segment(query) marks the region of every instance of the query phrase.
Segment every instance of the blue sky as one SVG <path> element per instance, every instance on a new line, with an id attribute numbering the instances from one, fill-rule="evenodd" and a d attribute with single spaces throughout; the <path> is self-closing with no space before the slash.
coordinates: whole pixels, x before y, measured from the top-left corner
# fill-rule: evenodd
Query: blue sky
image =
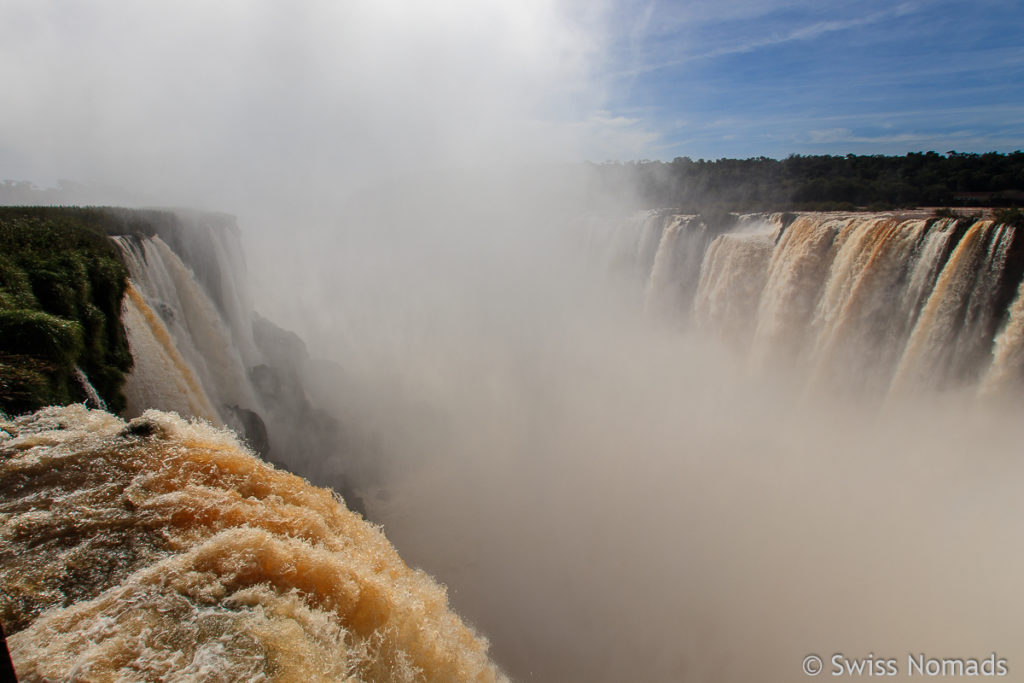
<path id="1" fill-rule="evenodd" d="M 615 8 L 608 56 L 609 113 L 630 120 L 654 135 L 647 151 L 652 158 L 782 156 L 792 153 L 870 153 L 901 154 L 916 150 L 1011 151 L 1024 147 L 1024 2 L 1004 0 L 876 2 L 701 0 L 678 2 L 626 2 Z"/>
<path id="2" fill-rule="evenodd" d="M 6 93 L 0 112 L 0 179 L 29 179 L 46 186 L 61 178 L 142 189 L 165 200 L 233 207 L 260 197 L 323 196 L 405 174 L 454 168 L 515 167 L 543 162 L 770 156 L 809 154 L 1014 151 L 1024 146 L 1024 0 L 928 0 L 839 2 L 816 0 L 413 0 L 146 0 L 3 0 L 0 4 L 0 78 Z"/>

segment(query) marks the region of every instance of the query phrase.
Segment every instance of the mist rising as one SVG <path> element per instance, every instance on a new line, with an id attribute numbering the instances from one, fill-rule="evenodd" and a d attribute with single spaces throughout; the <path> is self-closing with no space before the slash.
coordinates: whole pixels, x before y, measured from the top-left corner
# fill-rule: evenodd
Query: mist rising
<path id="1" fill-rule="evenodd" d="M 851 249 L 839 261 L 841 226 L 809 218 L 790 233 L 765 227 L 721 235 L 715 226 L 677 226 L 670 242 L 700 246 L 662 254 L 662 279 L 654 277 L 665 232 L 642 236 L 630 187 L 595 195 L 584 169 L 559 162 L 647 157 L 653 140 L 638 122 L 606 114 L 607 11 L 563 3 L 328 3 L 97 3 L 70 9 L 60 3 L 14 2 L 0 23 L 0 76 L 16 96 L 3 107 L 0 175 L 50 183 L 62 178 L 125 189 L 142 204 L 201 206 L 239 214 L 255 309 L 301 335 L 313 355 L 341 367 L 342 375 L 322 375 L 314 398 L 349 429 L 349 449 L 307 454 L 349 468 L 368 512 L 406 559 L 446 584 L 454 609 L 490 640 L 492 657 L 516 680 L 799 680 L 805 655 L 864 657 L 907 657 L 1007 657 L 1011 673 L 1024 665 L 1024 650 L 1014 636 L 1021 605 L 1017 589 L 1021 423 L 1013 333 L 1000 337 L 1008 392 L 980 399 L 976 340 L 955 338 L 965 318 L 926 304 L 931 291 L 964 281 L 929 270 L 915 299 L 909 281 L 878 282 L 870 306 L 914 308 L 861 339 L 847 335 L 822 300 L 848 301 L 849 285 L 831 269 L 863 267 Z M 978 248 L 961 256 L 965 272 L 989 267 L 1003 237 L 991 223 L 945 236 L 921 217 L 916 236 L 889 233 L 893 262 L 908 263 L 932 248 L 943 265 L 965 238 Z M 993 340 L 1017 291 L 1013 282 L 1001 308 L 979 323 Z M 627 263 L 596 224 L 594 214 L 626 235 Z M 947 337 L 913 336 L 920 315 L 946 322 Z M 942 366 L 958 377 L 931 387 L 931 370 Z M 898 336 L 921 354 L 904 362 Z M 813 342 L 792 332 L 819 322 Z M 973 367 L 953 368 L 966 353 Z"/>
<path id="2" fill-rule="evenodd" d="M 493 656 L 517 678 L 544 680 L 794 680 L 805 655 L 859 657 L 906 657 L 910 652 L 939 657 L 1016 657 L 1012 568 L 1020 555 L 1009 539 L 1016 515 L 1018 377 L 993 400 L 977 399 L 992 360 L 958 353 L 959 370 L 940 354 L 973 328 L 945 327 L 930 308 L 952 304 L 957 270 L 976 239 L 934 247 L 952 234 L 999 240 L 995 227 L 909 219 L 802 217 L 781 233 L 767 221 L 718 237 L 704 255 L 667 264 L 676 241 L 703 250 L 699 226 L 658 221 L 645 249 L 644 223 L 621 218 L 610 238 L 591 223 L 567 221 L 560 227 L 515 211 L 473 212 L 465 205 L 450 214 L 425 212 L 409 233 L 400 219 L 382 234 L 356 230 L 359 248 L 342 248 L 328 290 L 336 298 L 309 338 L 338 341 L 336 360 L 351 371 L 349 417 L 372 433 L 383 475 L 364 492 L 369 512 L 404 552 L 449 585 L 456 609 L 491 637 Z M 659 260 L 670 283 L 692 282 L 690 301 L 678 310 L 643 305 L 657 295 Z M 911 384 L 909 367 L 930 381 Z M 981 320 L 991 342 L 996 323 Z M 972 283 L 983 270 L 959 273 Z"/>

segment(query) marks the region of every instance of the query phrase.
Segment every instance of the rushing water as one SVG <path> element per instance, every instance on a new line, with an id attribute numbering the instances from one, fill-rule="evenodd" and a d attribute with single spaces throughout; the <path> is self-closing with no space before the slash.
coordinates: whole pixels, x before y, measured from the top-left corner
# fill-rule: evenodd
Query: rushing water
<path id="1" fill-rule="evenodd" d="M 248 347 L 235 340 L 252 337 L 245 329 L 231 329 L 213 301 L 193 273 L 159 236 L 141 241 L 123 237 L 114 237 L 128 266 L 133 284 L 125 300 L 126 329 L 134 355 L 139 361 L 127 387 L 130 414 L 137 415 L 148 407 L 159 406 L 176 411 L 185 416 L 195 416 L 231 424 L 228 405 L 252 408 L 259 406 L 244 364 L 247 359 L 241 349 Z"/>
<path id="2" fill-rule="evenodd" d="M 369 444 L 380 476 L 358 481 L 369 510 L 408 562 L 435 575 L 451 592 L 401 563 L 380 532 L 344 510 L 329 494 L 261 463 L 220 430 L 151 412 L 132 425 L 78 405 L 7 423 L 1 435 L 4 614 L 17 665 L 35 677 L 215 679 L 219 670 L 232 679 L 488 680 L 497 676 L 481 639 L 448 610 L 447 603 L 493 641 L 489 655 L 516 679 L 799 681 L 805 655 L 830 656 L 896 658 L 905 676 L 908 655 L 982 660 L 996 653 L 1016 672 L 1024 658 L 1015 634 L 1022 603 L 1016 589 L 1024 428 L 1019 418 L 1024 362 L 1024 261 L 1016 230 L 989 222 L 880 214 L 752 215 L 718 224 L 699 217 L 654 213 L 594 223 L 562 252 L 550 243 L 482 241 L 451 259 L 424 234 L 418 240 L 384 239 L 375 264 L 405 264 L 359 270 L 366 253 L 327 249 L 333 262 L 325 288 L 351 348 L 372 351 L 347 364 L 339 396 L 295 401 L 271 426 L 320 410 L 349 411 L 348 451 L 317 447 L 309 421 L 277 436 L 312 479 L 350 466 L 355 444 Z M 126 390 L 136 413 L 151 405 L 224 424 L 235 405 L 270 415 L 280 376 L 265 365 L 272 356 L 297 358 L 300 342 L 274 331 L 276 347 L 260 342 L 229 263 L 202 275 L 163 240 L 119 241 L 133 275 L 123 315 L 136 364 Z"/>
<path id="3" fill-rule="evenodd" d="M 129 424 L 108 414 L 78 406 L 50 409 L 3 424 L 0 441 L 0 536 L 2 542 L 0 613 L 18 674 L 25 680 L 365 680 L 369 681 L 494 680 L 497 674 L 486 658 L 486 644 L 448 610 L 445 591 L 422 572 L 407 568 L 379 529 L 362 520 L 327 490 L 315 488 L 295 476 L 272 468 L 241 447 L 232 434 L 153 410 Z"/>
<path id="4" fill-rule="evenodd" d="M 1023 272 L 1020 257 L 1008 265 L 1017 230 L 987 221 L 903 217 L 887 214 L 803 214 L 784 227 L 782 214 L 761 217 L 751 216 L 736 229 L 716 237 L 699 217 L 650 215 L 638 230 L 635 222 L 627 222 L 609 246 L 621 258 L 635 252 L 634 269 L 646 275 L 644 306 L 684 321 L 692 318 L 703 331 L 742 350 L 755 368 L 789 368 L 805 374 L 810 388 L 874 394 L 948 388 L 979 383 L 984 374 L 1000 377 L 1014 370 L 1000 366 L 1012 362 L 1005 348 L 1020 322 L 1007 312 L 1006 290 L 1015 290 Z M 649 242 L 652 223 L 660 226 L 661 239 L 651 267 L 636 246 Z M 1007 340 L 996 354 L 996 336 Z"/>

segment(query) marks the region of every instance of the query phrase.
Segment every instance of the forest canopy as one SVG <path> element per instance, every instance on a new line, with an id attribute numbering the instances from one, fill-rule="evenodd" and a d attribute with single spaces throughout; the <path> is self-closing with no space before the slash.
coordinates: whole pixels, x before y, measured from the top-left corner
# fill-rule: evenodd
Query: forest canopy
<path id="1" fill-rule="evenodd" d="M 677 208 L 691 213 L 715 209 L 737 211 L 778 210 L 874 210 L 929 206 L 981 206 L 1010 207 L 1024 204 L 1024 152 L 1017 151 L 1007 154 L 992 152 L 983 154 L 948 152 L 944 155 L 933 151 L 896 156 L 871 155 L 821 156 L 792 155 L 781 160 L 764 157 L 741 159 L 695 160 L 680 156 L 669 162 L 656 161 L 612 162 L 592 165 L 602 192 L 624 187 L 635 188 L 637 205 L 649 208 Z"/>

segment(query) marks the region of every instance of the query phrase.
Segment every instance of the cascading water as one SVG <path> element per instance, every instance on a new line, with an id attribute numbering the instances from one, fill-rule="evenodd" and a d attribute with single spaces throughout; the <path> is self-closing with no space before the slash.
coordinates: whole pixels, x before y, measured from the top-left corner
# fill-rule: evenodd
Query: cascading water
<path id="1" fill-rule="evenodd" d="M 184 416 L 200 417 L 215 423 L 220 422 L 218 415 L 191 365 L 183 358 L 165 324 L 134 286 L 129 285 L 122 307 L 122 319 L 133 355 L 134 365 L 126 380 L 127 415 L 140 415 L 147 407 L 157 406 Z"/>
<path id="2" fill-rule="evenodd" d="M 165 333 L 156 329 L 157 325 L 142 307 L 156 312 L 180 356 L 173 361 L 176 377 L 154 377 L 147 383 L 149 387 L 179 385 L 182 377 L 189 388 L 189 397 L 176 401 L 179 406 L 186 404 L 201 411 L 182 414 L 217 418 L 226 425 L 233 422 L 227 406 L 257 407 L 258 403 L 238 349 L 252 346 L 251 335 L 249 345 L 238 345 L 235 340 L 244 336 L 230 330 L 213 302 L 181 260 L 159 236 L 139 241 L 124 237 L 114 237 L 129 268 L 137 296 L 129 296 L 138 310 L 130 316 L 133 321 L 137 312 L 147 318 L 146 326 L 157 338 Z M 129 401 L 141 408 L 165 404 L 151 402 L 152 396 L 132 397 L 132 388 L 140 383 L 129 380 Z M 128 324 L 129 335 L 137 338 L 143 335 Z M 167 355 L 171 355 L 170 344 L 161 343 Z"/>
<path id="3" fill-rule="evenodd" d="M 662 216 L 658 250 L 649 267 L 643 307 L 679 318 L 692 319 L 697 328 L 747 355 L 752 368 L 764 372 L 804 374 L 807 390 L 873 394 L 971 385 L 987 374 L 986 386 L 1004 385 L 1019 355 L 1021 312 L 1002 310 L 998 295 L 1021 276 L 1021 263 L 1009 269 L 1007 261 L 1016 233 L 1013 228 L 984 221 L 906 217 L 890 214 L 803 214 L 784 227 L 782 215 L 742 217 L 730 231 L 715 237 L 700 220 L 687 216 Z M 644 221 L 624 223 L 610 245 L 623 257 L 634 255 L 636 269 L 647 265 L 636 245 L 651 242 L 649 215 Z M 1006 322 L 996 341 L 997 325 Z"/>
<path id="4" fill-rule="evenodd" d="M 758 305 L 757 320 L 752 348 L 752 363 L 761 370 L 778 367 L 789 369 L 803 353 L 808 341 L 808 333 L 820 290 L 827 277 L 835 239 L 848 220 L 829 218 L 822 220 L 800 216 L 783 234 L 772 254 L 766 284 Z"/>
<path id="5" fill-rule="evenodd" d="M 960 241 L 942 271 L 914 329 L 893 381 L 893 390 L 900 391 L 915 387 L 936 388 L 977 380 L 984 368 L 990 364 L 995 324 L 1002 312 L 993 309 L 993 299 L 1000 284 L 1009 248 L 1015 234 L 1015 229 L 980 220 L 972 226 Z"/>
<path id="6" fill-rule="evenodd" d="M 486 643 L 449 611 L 444 589 L 423 573 L 407 567 L 379 529 L 343 507 L 333 494 L 253 457 L 230 433 L 153 410 L 128 424 L 114 416 L 76 405 L 50 408 L 5 423 L 0 434 L 0 539 L 2 543 L 0 610 L 17 673 L 24 680 L 231 680 L 494 681 L 502 678 L 486 657 Z"/>
<path id="7" fill-rule="evenodd" d="M 859 385 L 876 391 L 884 386 L 890 376 L 900 348 L 904 343 L 917 311 L 901 309 L 902 292 L 927 227 L 925 220 L 902 222 L 889 218 L 853 222 L 839 237 L 839 246 L 812 323 L 813 347 L 809 361 L 811 365 L 810 388 L 838 388 Z"/>
<path id="8" fill-rule="evenodd" d="M 600 217 L 595 219 L 597 224 L 586 220 L 589 250 L 595 261 L 606 264 L 611 272 L 629 273 L 629 277 L 636 277 L 642 285 L 646 285 L 648 275 L 653 265 L 666 224 L 666 220 L 672 218 L 656 211 L 649 211 L 620 220 L 614 218 Z"/>
<path id="9" fill-rule="evenodd" d="M 88 378 L 82 369 L 76 365 L 74 368 L 74 373 L 87 398 L 88 402 L 93 408 L 97 408 L 101 410 L 107 410 L 106 404 L 89 381 Z"/>
<path id="10" fill-rule="evenodd" d="M 453 606 L 494 639 L 494 658 L 524 679 L 792 681 L 806 652 L 925 648 L 936 654 L 1021 657 L 1012 636 L 1020 606 L 1011 590 L 1020 553 L 1005 540 L 1019 514 L 1017 458 L 961 459 L 961 454 L 1015 454 L 1022 432 L 1006 401 L 944 405 L 926 394 L 909 403 L 836 402 L 821 393 L 878 392 L 948 360 L 930 355 L 932 345 L 960 345 L 942 385 L 971 389 L 991 356 L 984 386 L 995 393 L 1018 391 L 1024 359 L 1022 268 L 1013 230 L 983 222 L 886 215 L 747 215 L 725 225 L 660 212 L 603 224 L 586 245 L 604 280 L 573 281 L 561 251 L 523 279 L 480 290 L 451 286 L 468 299 L 460 314 L 417 329 L 377 371 L 369 366 L 347 400 L 379 426 L 383 484 L 366 494 L 371 511 L 406 557 L 450 585 Z M 262 465 L 222 431 L 152 413 L 130 424 L 77 406 L 4 423 L 0 436 L 0 482 L 11 490 L 0 508 L 6 618 L 13 619 L 15 663 L 39 678 L 77 671 L 86 678 L 236 677 L 482 680 L 500 677 L 485 660 L 484 643 L 446 611 L 442 589 L 394 561 L 373 528 L 358 525 L 329 495 Z M 160 238 L 119 239 L 133 274 L 123 313 L 136 363 L 127 391 L 135 406 L 158 405 L 223 424 L 226 400 L 252 393 L 276 445 L 305 455 L 286 464 L 323 485 L 345 466 L 339 428 L 317 447 L 310 436 L 327 401 L 312 401 L 284 379 L 307 372 L 302 340 L 249 313 L 231 264 L 209 264 L 162 232 Z M 759 368 L 788 365 L 800 376 L 796 388 L 747 374 L 737 354 Z M 214 339 L 239 357 L 234 365 L 212 367 L 204 349 Z M 677 317 L 692 334 L 642 322 L 644 308 Z M 399 296 L 374 308 L 400 318 L 405 292 Z M 432 267 L 396 283 L 449 276 Z M 629 286 L 605 288 L 608 264 Z M 362 297 L 371 288 L 333 287 L 338 296 Z"/>
<path id="11" fill-rule="evenodd" d="M 692 266 L 693 260 L 698 260 L 702 254 L 697 253 L 700 236 L 696 229 L 692 229 L 693 217 L 678 216 L 671 219 L 662 231 L 644 294 L 645 299 L 644 303 L 646 312 L 675 312 L 685 300 L 685 295 L 696 271 Z"/>
<path id="12" fill-rule="evenodd" d="M 987 395 L 998 395 L 1012 392 L 1024 379 L 1024 281 L 1022 281 L 1010 310 L 1006 324 L 996 339 L 993 362 L 983 382 L 982 392 Z"/>
<path id="13" fill-rule="evenodd" d="M 234 223 L 221 216 L 186 212 L 160 215 L 155 236 L 118 236 L 113 238 L 129 270 L 131 283 L 123 302 L 122 316 L 135 364 L 126 381 L 127 416 L 137 415 L 147 408 L 157 408 L 231 427 L 265 458 L 344 493 L 350 506 L 361 511 L 361 504 L 349 485 L 356 449 L 341 439 L 339 417 L 306 394 L 310 373 L 322 374 L 329 366 L 311 361 L 302 340 L 251 311 L 247 290 L 241 243 Z M 308 457 L 309 453 L 332 454 L 315 458 Z"/>
<path id="14" fill-rule="evenodd" d="M 694 301 L 694 316 L 698 329 L 737 349 L 745 349 L 749 344 L 756 325 L 759 300 L 768 278 L 768 270 L 781 225 L 772 221 L 753 223 L 752 229 L 740 233 L 723 235 L 713 241 L 709 247 L 701 267 L 699 284 Z"/>
<path id="15" fill-rule="evenodd" d="M 360 502 L 348 487 L 350 457 L 336 418 L 310 399 L 304 386 L 311 361 L 302 340 L 249 310 L 237 236 L 223 220 L 150 211 L 127 226 L 130 234 L 113 237 L 130 274 L 120 312 L 134 364 L 124 386 L 130 425 L 108 413 L 80 368 L 73 369 L 94 412 L 81 405 L 48 409 L 12 420 L 0 414 L 0 611 L 19 676 L 26 678 L 148 680 L 424 680 L 503 680 L 486 655 L 487 644 L 448 610 L 446 592 L 426 575 L 405 566 L 378 529 L 359 518 Z M 313 488 L 300 478 L 275 470 L 266 460 L 333 487 L 334 491 Z M 219 428 L 230 425 L 247 443 Z M 314 366 L 321 372 L 333 370 L 323 360 Z"/>

